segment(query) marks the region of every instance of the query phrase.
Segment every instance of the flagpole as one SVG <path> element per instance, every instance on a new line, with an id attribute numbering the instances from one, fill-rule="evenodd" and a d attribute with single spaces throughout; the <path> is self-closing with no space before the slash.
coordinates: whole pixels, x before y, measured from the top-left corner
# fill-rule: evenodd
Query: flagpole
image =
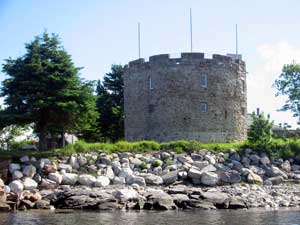
<path id="1" fill-rule="evenodd" d="M 141 57 L 141 53 L 140 38 L 140 22 L 138 22 L 138 54 L 139 60 Z"/>
<path id="2" fill-rule="evenodd" d="M 190 8 L 190 49 L 192 53 L 193 51 L 193 44 L 192 29 L 192 8 Z"/>

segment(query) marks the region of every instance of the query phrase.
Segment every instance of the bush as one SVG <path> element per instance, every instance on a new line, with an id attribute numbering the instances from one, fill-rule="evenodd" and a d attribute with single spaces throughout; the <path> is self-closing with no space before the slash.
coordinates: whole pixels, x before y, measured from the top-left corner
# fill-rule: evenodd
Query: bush
<path id="1" fill-rule="evenodd" d="M 252 115 L 252 119 L 253 121 L 250 127 L 248 134 L 248 141 L 250 145 L 258 149 L 261 148 L 263 149 L 268 147 L 271 143 L 272 138 L 272 134 L 273 122 L 270 122 L 269 114 L 267 118 L 266 119 L 263 113 L 258 114 L 257 116 L 253 111 Z"/>

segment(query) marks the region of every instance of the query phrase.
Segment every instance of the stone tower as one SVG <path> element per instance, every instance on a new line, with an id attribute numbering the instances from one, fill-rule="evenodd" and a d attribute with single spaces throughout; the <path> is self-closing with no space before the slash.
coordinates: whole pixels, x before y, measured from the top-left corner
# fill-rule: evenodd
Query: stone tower
<path id="1" fill-rule="evenodd" d="M 246 74 L 245 63 L 235 55 L 225 56 L 219 55 L 215 55 L 211 58 L 205 58 L 203 53 L 182 53 L 180 58 L 170 58 L 168 54 L 156 55 L 150 57 L 147 63 L 144 59 L 140 59 L 130 62 L 124 74 L 124 99 L 125 121 L 125 139 L 129 141 L 150 140 L 162 141 L 185 140 L 196 140 L 204 142 L 218 142 L 241 141 L 245 139 L 247 134 L 247 99 Z"/>

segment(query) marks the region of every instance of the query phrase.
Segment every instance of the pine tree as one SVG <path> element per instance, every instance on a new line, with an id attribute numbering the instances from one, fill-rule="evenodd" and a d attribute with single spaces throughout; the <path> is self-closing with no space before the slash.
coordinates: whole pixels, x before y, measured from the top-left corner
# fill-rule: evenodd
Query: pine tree
<path id="1" fill-rule="evenodd" d="M 58 36 L 54 34 L 50 35 L 45 32 L 41 36 L 37 36 L 33 41 L 25 45 L 26 49 L 26 53 L 22 56 L 15 59 L 8 58 L 3 66 L 3 72 L 10 77 L 5 79 L 2 84 L 1 95 L 4 99 L 6 107 L 0 114 L 0 120 L 4 121 L 2 126 L 11 124 L 20 125 L 34 123 L 36 131 L 39 137 L 40 150 L 47 149 L 46 135 L 50 133 L 53 134 L 77 131 L 90 128 L 92 123 L 94 123 L 97 117 L 95 96 L 93 96 L 93 83 L 83 81 L 79 76 L 80 68 L 75 67 L 72 61 L 71 56 L 67 54 L 60 42 Z"/>

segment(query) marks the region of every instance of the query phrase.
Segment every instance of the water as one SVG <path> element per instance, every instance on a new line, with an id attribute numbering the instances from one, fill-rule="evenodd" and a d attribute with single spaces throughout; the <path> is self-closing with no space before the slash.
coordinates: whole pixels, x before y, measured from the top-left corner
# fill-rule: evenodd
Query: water
<path id="1" fill-rule="evenodd" d="M 155 212 L 151 211 L 133 212 L 94 212 L 77 211 L 75 212 L 62 212 L 58 213 L 46 211 L 35 211 L 12 213 L 4 213 L 0 214 L 0 224 L 13 225 L 164 225 L 168 224 L 173 225 L 189 225 L 200 224 L 206 225 L 210 224 L 217 225 L 296 225 L 300 224 L 300 209 L 294 209 L 292 210 L 280 210 L 276 211 L 258 210 L 251 210 L 247 211 L 239 210 L 196 211 L 173 211 Z"/>

